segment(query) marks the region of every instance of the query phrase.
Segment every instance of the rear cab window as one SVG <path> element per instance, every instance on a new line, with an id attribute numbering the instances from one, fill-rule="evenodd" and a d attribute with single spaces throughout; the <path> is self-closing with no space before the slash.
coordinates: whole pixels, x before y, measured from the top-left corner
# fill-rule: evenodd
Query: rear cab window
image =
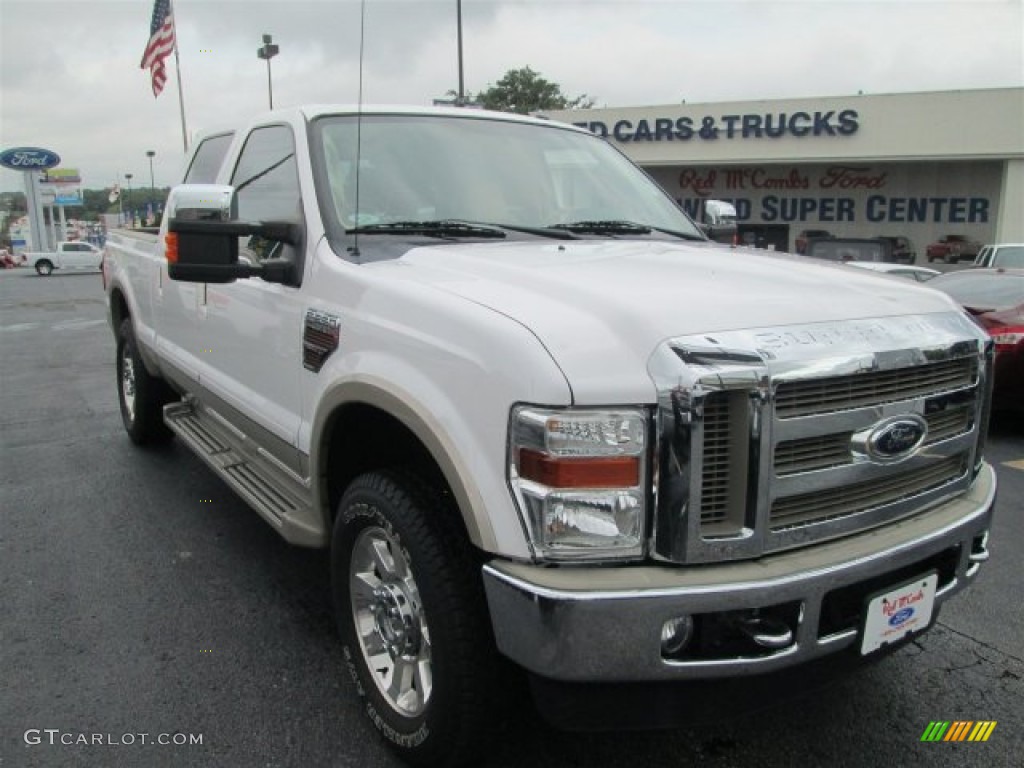
<path id="1" fill-rule="evenodd" d="M 202 140 L 195 154 L 184 179 L 184 183 L 211 184 L 215 182 L 221 165 L 234 136 L 232 132 L 208 137 Z"/>

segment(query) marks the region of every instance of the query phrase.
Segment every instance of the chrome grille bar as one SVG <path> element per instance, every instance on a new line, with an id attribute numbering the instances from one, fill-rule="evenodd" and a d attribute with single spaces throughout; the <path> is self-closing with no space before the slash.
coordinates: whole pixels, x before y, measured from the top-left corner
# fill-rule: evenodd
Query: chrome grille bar
<path id="1" fill-rule="evenodd" d="M 773 503 L 771 511 L 771 528 L 773 532 L 843 518 L 903 500 L 936 489 L 961 477 L 967 471 L 967 454 L 959 454 L 935 463 L 888 477 L 779 499 Z"/>
<path id="2" fill-rule="evenodd" d="M 964 357 L 923 365 L 880 371 L 876 371 L 840 376 L 784 381 L 778 385 L 775 396 L 777 418 L 784 419 L 830 413 L 842 410 L 873 406 L 930 396 L 973 386 L 977 383 L 978 365 L 976 357 Z"/>

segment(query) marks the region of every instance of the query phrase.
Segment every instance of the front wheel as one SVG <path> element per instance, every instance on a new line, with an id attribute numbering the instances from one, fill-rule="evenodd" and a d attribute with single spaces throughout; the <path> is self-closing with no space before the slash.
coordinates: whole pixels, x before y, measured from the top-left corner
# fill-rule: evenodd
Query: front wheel
<path id="1" fill-rule="evenodd" d="M 496 720 L 498 704 L 504 697 L 498 687 L 498 659 L 486 610 L 480 570 L 446 493 L 399 470 L 365 474 L 352 482 L 341 499 L 332 534 L 332 589 L 345 660 L 371 723 L 394 751 L 411 764 L 460 766 L 476 758 Z"/>
<path id="2" fill-rule="evenodd" d="M 35 269 L 38 275 L 43 276 L 49 276 L 53 271 L 53 264 L 47 260 L 40 260 L 35 265 Z"/>

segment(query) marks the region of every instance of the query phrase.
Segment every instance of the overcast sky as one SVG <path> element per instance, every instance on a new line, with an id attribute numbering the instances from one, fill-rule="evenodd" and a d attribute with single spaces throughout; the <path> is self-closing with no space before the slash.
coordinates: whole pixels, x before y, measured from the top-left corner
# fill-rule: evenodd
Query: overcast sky
<path id="1" fill-rule="evenodd" d="M 1024 84 L 1024 16 L 1022 0 L 891 1 L 839 0 L 660 0 L 463 0 L 464 67 L 467 91 L 480 90 L 497 81 L 509 69 L 530 66 L 572 96 L 588 93 L 600 108 L 724 101 L 1017 86 Z M 169 80 L 162 94 L 154 100 L 148 73 L 138 68 L 148 35 L 153 0 L 0 0 L 0 147 L 37 146 L 57 151 L 64 167 L 80 168 L 86 188 L 106 187 L 133 172 L 133 187 L 150 183 L 146 150 L 155 150 L 155 185 L 173 185 L 182 169 L 183 149 L 173 59 L 168 59 Z M 360 4 L 355 0 L 175 0 L 175 12 L 188 131 L 249 117 L 267 108 L 266 64 L 255 56 L 263 33 L 271 33 L 281 52 L 272 62 L 275 105 L 357 101 L 358 91 Z M 427 104 L 458 86 L 456 0 L 366 0 L 364 102 Z M 22 189 L 20 173 L 0 170 L 0 190 Z"/>

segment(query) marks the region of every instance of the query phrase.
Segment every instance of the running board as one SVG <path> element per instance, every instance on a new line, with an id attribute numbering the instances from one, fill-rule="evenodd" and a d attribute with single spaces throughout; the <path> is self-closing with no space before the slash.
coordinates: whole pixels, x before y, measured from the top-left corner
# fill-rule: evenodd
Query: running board
<path id="1" fill-rule="evenodd" d="M 205 410 L 194 401 L 185 400 L 164 406 L 163 413 L 165 423 L 178 437 L 288 541 L 299 546 L 322 547 L 327 543 L 323 527 L 312 507 L 310 490 L 302 480 L 270 458 L 242 433 L 227 424 L 213 412 Z"/>

